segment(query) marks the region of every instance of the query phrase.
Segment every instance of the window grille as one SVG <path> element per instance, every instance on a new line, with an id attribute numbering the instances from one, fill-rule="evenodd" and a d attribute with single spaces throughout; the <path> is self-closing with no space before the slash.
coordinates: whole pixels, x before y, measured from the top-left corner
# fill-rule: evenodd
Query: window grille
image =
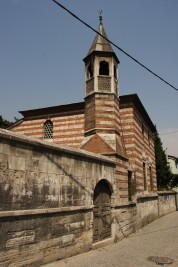
<path id="1" fill-rule="evenodd" d="M 144 185 L 144 191 L 148 190 L 147 189 L 147 185 L 146 174 L 146 164 L 147 163 L 143 162 L 143 171 Z"/>
<path id="2" fill-rule="evenodd" d="M 149 166 L 150 180 L 150 190 L 153 191 L 153 181 L 152 172 L 152 168 L 153 167 Z"/>
<path id="3" fill-rule="evenodd" d="M 44 139 L 52 139 L 53 137 L 53 125 L 52 121 L 48 120 L 44 123 Z"/>
<path id="4" fill-rule="evenodd" d="M 132 172 L 130 171 L 128 171 L 128 200 L 131 201 L 132 199 Z"/>

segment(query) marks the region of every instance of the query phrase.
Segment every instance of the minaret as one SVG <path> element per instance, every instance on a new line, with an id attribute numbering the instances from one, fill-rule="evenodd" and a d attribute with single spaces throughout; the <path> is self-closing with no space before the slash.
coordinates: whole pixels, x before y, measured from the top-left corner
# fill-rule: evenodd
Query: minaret
<path id="1" fill-rule="evenodd" d="M 85 66 L 85 95 L 86 97 L 94 92 L 114 93 L 118 96 L 118 67 L 119 61 L 112 48 L 110 43 L 106 40 L 107 36 L 102 23 L 102 17 L 100 14 L 100 23 L 98 31 L 101 35 L 97 34 L 86 57 L 84 58 Z M 105 38 L 101 37 L 104 36 Z"/>
<path id="2" fill-rule="evenodd" d="M 121 129 L 119 111 L 118 86 L 118 67 L 119 61 L 111 46 L 111 45 L 107 39 L 107 36 L 103 26 L 101 13 L 100 16 L 100 22 L 98 32 L 101 34 L 96 34 L 95 38 L 91 46 L 87 55 L 84 59 L 85 67 L 85 138 L 81 145 L 81 148 L 90 151 L 103 154 L 114 153 L 118 153 L 124 156 L 125 152 L 121 136 Z"/>

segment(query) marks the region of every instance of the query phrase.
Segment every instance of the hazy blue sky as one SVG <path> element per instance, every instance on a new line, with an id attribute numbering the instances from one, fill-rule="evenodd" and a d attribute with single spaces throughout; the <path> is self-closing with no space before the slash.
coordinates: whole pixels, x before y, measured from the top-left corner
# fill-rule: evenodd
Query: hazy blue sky
<path id="1" fill-rule="evenodd" d="M 83 61 L 94 38 L 95 34 L 60 8 L 50 0 L 0 0 L 0 88 L 1 92 L 0 103 L 0 115 L 9 120 L 13 120 L 14 116 L 21 117 L 18 111 L 83 101 L 84 95 L 84 65 Z M 98 10 L 103 9 L 103 23 L 108 36 L 112 41 L 176 87 L 178 86 L 178 0 L 92 0 L 88 1 L 80 0 L 60 0 L 60 2 L 92 26 L 98 30 Z M 119 79 L 120 95 L 137 93 L 153 122 L 160 133 L 178 131 L 178 93 L 137 65 L 118 50 L 113 48 L 120 61 L 119 70 Z M 178 156 L 178 133 L 164 135 L 160 135 L 169 154 Z"/>

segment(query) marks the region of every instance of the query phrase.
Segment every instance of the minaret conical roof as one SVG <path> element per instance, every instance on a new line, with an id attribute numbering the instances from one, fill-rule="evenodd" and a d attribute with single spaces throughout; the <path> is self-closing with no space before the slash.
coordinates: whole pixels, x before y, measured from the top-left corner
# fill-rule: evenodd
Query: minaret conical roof
<path id="1" fill-rule="evenodd" d="M 94 40 L 88 52 L 88 55 L 95 51 L 112 52 L 113 52 L 112 46 L 111 45 L 105 38 L 107 38 L 108 38 L 103 26 L 102 20 L 102 16 L 100 14 L 100 23 L 98 31 L 101 35 L 97 34 L 96 35 Z M 104 38 L 102 36 L 106 37 Z"/>

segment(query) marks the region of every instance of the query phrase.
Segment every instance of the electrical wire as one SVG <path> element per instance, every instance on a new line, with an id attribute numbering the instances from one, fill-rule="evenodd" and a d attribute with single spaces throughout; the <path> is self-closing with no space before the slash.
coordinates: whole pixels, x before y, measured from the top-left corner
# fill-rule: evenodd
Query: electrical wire
<path id="1" fill-rule="evenodd" d="M 164 133 L 159 133 L 159 135 L 164 135 L 171 134 L 178 133 L 178 131 L 174 131 L 170 132 Z"/>
<path id="2" fill-rule="evenodd" d="M 56 0 L 52 0 L 52 1 L 67 12 L 76 19 L 96 33 L 101 36 L 111 44 L 118 49 L 123 53 L 130 58 L 135 62 L 145 69 L 153 75 L 159 79 L 163 82 L 165 83 L 173 89 L 178 92 L 178 89 L 172 85 L 164 79 L 158 75 L 150 69 L 148 68 L 143 64 L 129 54 L 117 45 L 110 40 L 104 36 L 99 32 L 96 30 L 91 26 L 81 19 L 76 15 L 73 13 L 68 9 L 57 1 Z"/>

